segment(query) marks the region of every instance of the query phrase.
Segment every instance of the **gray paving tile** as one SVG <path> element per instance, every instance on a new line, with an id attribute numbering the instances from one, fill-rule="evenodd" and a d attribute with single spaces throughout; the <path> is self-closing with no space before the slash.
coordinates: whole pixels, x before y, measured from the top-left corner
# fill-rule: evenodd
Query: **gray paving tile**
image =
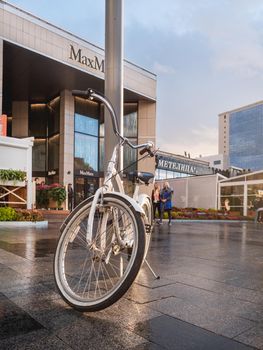
<path id="1" fill-rule="evenodd" d="M 22 336 L 13 337 L 8 339 L 0 340 L 0 346 L 1 350 L 59 350 L 70 350 L 71 348 L 66 344 L 54 335 L 50 335 L 48 331 L 44 330 L 34 331 Z"/>
<path id="2" fill-rule="evenodd" d="M 88 318 L 83 318 L 63 328 L 56 332 L 56 335 L 67 344 L 76 350 L 87 349 L 98 349 L 98 343 L 100 349 L 115 350 L 129 349 L 140 345 L 146 342 L 144 338 L 122 327 L 116 327 L 110 322 L 87 317 Z"/>
<path id="3" fill-rule="evenodd" d="M 1 295 L 0 302 L 0 339 L 4 339 L 12 337 L 18 335 L 28 333 L 34 330 L 41 329 L 42 325 L 32 318 L 32 317 L 3 295 Z"/>
<path id="4" fill-rule="evenodd" d="M 233 315 L 218 311 L 217 309 L 211 309 L 204 307 L 199 307 L 181 299 L 175 298 L 168 298 L 162 300 L 153 302 L 148 304 L 147 305 L 167 315 L 172 316 L 197 326 L 213 332 L 227 337 L 232 338 L 240 334 L 240 333 L 253 327 L 257 324 L 256 323 L 248 320 L 236 317 Z"/>
<path id="5" fill-rule="evenodd" d="M 142 323 L 138 324 L 136 331 L 138 334 L 152 342 L 164 347 L 165 349 L 204 350 L 224 350 L 228 349 L 235 350 L 241 350 L 250 349 L 252 348 L 233 340 L 218 335 L 187 323 L 168 316 L 161 316 Z"/>
<path id="6" fill-rule="evenodd" d="M 82 317 L 86 317 L 90 319 L 97 319 L 110 322 L 113 324 L 127 328 L 132 331 L 138 322 L 145 321 L 157 317 L 161 315 L 161 313 L 153 309 L 126 299 L 127 298 L 123 298 L 109 308 L 95 313 L 87 314 L 89 313 L 84 313 Z"/>
<path id="7" fill-rule="evenodd" d="M 241 342 L 255 347 L 259 349 L 263 349 L 263 324 L 260 324 L 255 327 L 251 328 L 251 329 L 244 332 L 236 337 L 235 339 Z"/>

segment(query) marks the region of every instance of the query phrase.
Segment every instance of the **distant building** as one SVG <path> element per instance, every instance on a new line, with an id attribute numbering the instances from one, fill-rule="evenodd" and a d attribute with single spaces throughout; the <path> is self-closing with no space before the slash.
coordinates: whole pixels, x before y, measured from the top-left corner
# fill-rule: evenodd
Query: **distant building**
<path id="1" fill-rule="evenodd" d="M 254 171 L 263 169 L 263 101 L 261 101 L 248 105 L 234 110 L 219 114 L 219 153 L 225 157 L 226 161 L 224 168 L 228 168 L 229 166 L 233 166 L 245 169 L 249 169 Z"/>
<path id="2" fill-rule="evenodd" d="M 208 175 L 213 174 L 213 170 L 209 166 L 209 162 L 203 160 L 197 159 L 192 159 L 192 158 L 161 151 L 158 151 L 156 155 L 156 180 L 162 180 L 183 177 L 203 175 Z"/>
<path id="3" fill-rule="evenodd" d="M 224 169 L 224 166 L 226 162 L 225 158 L 223 154 L 216 154 L 218 155 L 202 156 L 198 156 L 200 157 L 196 159 L 202 160 L 208 162 L 209 162 L 209 167 L 222 170 Z"/>

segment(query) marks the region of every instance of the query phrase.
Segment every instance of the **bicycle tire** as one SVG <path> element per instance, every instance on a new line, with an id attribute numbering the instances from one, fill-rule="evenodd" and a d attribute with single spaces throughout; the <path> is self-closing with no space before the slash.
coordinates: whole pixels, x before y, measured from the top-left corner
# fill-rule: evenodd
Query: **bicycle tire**
<path id="1" fill-rule="evenodd" d="M 110 306 L 122 297 L 127 291 L 135 279 L 139 271 L 144 258 L 145 244 L 145 230 L 142 218 L 140 213 L 136 212 L 132 205 L 125 199 L 112 193 L 110 194 L 105 194 L 103 198 L 103 211 L 108 211 L 105 231 L 96 236 L 94 231 L 93 243 L 88 246 L 87 242 L 83 240 L 83 231 L 86 227 L 89 212 L 93 198 L 88 199 L 84 205 L 79 207 L 71 217 L 71 219 L 64 228 L 58 242 L 54 260 L 54 269 L 55 281 L 60 294 L 67 303 L 79 311 L 86 311 L 91 312 L 101 310 Z M 133 242 L 132 247 L 123 248 L 122 252 L 115 255 L 111 251 L 117 242 L 108 243 L 110 239 L 113 240 L 114 235 L 114 212 L 119 214 L 118 221 L 118 226 L 122 228 L 124 237 L 133 234 L 132 238 Z M 99 259 L 95 258 L 99 245 L 105 239 L 105 250 Z M 103 219 L 97 212 L 94 221 L 95 231 L 99 232 L 99 226 Z M 111 289 L 107 290 L 108 284 L 118 278 L 118 280 Z M 111 262 L 106 264 L 106 253 L 110 255 Z M 120 276 L 113 275 L 114 270 L 119 272 Z M 82 255 L 84 260 L 82 265 L 79 264 Z M 96 250 L 90 247 L 97 244 Z M 121 272 L 123 268 L 121 264 L 125 267 L 125 271 Z M 79 241 L 75 241 L 80 234 Z M 91 287 L 87 292 L 86 287 Z M 118 260 L 120 260 L 120 264 L 118 267 Z"/>

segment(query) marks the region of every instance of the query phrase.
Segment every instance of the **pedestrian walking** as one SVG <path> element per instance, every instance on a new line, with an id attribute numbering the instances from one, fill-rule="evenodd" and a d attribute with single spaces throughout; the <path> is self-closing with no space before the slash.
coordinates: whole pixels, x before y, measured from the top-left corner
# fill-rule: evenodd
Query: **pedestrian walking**
<path id="1" fill-rule="evenodd" d="M 162 189 L 160 194 L 161 208 L 161 217 L 160 224 L 162 224 L 162 222 L 165 210 L 167 213 L 168 211 L 168 223 L 170 227 L 171 225 L 171 218 L 172 200 L 172 191 L 170 187 L 168 182 L 165 182 Z"/>
<path id="2" fill-rule="evenodd" d="M 160 197 L 160 187 L 156 182 L 152 191 L 152 200 L 153 208 L 154 220 L 156 220 L 156 211 L 158 214 L 159 220 L 161 219 L 161 215 L 160 204 L 161 206 Z"/>

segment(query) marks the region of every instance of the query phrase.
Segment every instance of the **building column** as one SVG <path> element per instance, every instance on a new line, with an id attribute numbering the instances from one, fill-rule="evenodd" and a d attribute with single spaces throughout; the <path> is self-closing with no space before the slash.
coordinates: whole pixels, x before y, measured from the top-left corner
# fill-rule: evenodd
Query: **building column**
<path id="1" fill-rule="evenodd" d="M 74 175 L 74 98 L 72 95 L 71 91 L 65 90 L 60 93 L 60 136 L 59 159 L 59 182 L 65 186 L 72 182 L 73 185 Z"/>
<path id="2" fill-rule="evenodd" d="M 156 129 L 155 125 L 156 121 L 155 114 L 156 116 L 156 103 L 142 100 L 138 104 L 138 144 L 146 143 L 148 141 L 152 141 L 156 148 Z M 150 172 L 155 174 L 155 157 L 147 157 L 138 163 L 138 171 L 143 171 Z M 146 192 L 150 195 L 153 186 L 140 186 L 140 192 Z M 141 158 L 138 150 L 138 159 Z"/>
<path id="3" fill-rule="evenodd" d="M 0 116 L 3 112 L 2 110 L 3 102 L 3 41 L 4 40 L 0 39 Z"/>
<path id="4" fill-rule="evenodd" d="M 28 112 L 29 106 L 28 101 L 13 101 L 12 104 L 12 137 L 17 137 L 19 138 L 28 137 Z"/>
<path id="5" fill-rule="evenodd" d="M 105 95 L 111 101 L 117 117 L 121 136 L 123 133 L 123 0 L 108 0 L 104 2 L 106 6 L 105 11 L 105 88 Z M 108 111 L 105 109 L 105 131 L 104 162 L 104 170 L 106 171 L 107 164 L 111 157 L 114 147 L 119 141 L 113 131 L 111 119 Z M 122 147 L 119 156 L 119 166 L 122 170 L 123 164 Z"/>
<path id="6" fill-rule="evenodd" d="M 146 143 L 148 141 L 152 141 L 156 148 L 156 129 L 155 125 L 156 121 L 155 114 L 156 116 L 156 103 L 154 102 L 143 101 L 139 101 L 138 106 L 138 144 Z M 150 172 L 155 173 L 155 158 L 146 158 L 146 159 L 138 163 L 138 171 L 146 171 Z"/>

